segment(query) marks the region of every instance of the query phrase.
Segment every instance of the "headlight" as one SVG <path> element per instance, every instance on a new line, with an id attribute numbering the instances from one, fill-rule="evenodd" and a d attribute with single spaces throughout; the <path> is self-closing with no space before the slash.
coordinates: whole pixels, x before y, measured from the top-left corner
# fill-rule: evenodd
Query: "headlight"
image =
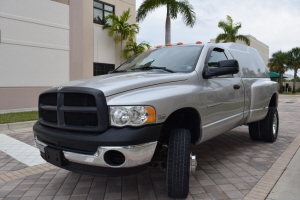
<path id="1" fill-rule="evenodd" d="M 116 126 L 128 126 L 126 125 L 133 126 L 138 126 L 151 123 L 155 123 L 155 110 L 153 107 L 147 106 L 112 106 L 114 107 L 110 107 L 110 121 L 111 125 Z"/>

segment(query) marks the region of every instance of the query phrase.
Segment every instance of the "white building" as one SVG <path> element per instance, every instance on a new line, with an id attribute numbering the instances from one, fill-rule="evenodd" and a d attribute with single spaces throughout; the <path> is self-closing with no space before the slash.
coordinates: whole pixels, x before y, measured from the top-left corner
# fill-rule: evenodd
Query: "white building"
<path id="1" fill-rule="evenodd" d="M 101 20 L 108 14 L 113 13 L 120 15 L 130 7 L 132 14 L 129 23 L 135 23 L 135 0 L 52 0 L 0 0 L 0 28 L 1 32 L 0 39 L 0 110 L 24 108 L 33 108 L 38 106 L 38 95 L 44 90 L 71 80 L 84 78 L 106 73 L 120 64 L 120 45 L 114 43 L 113 38 L 107 37 L 107 30 L 102 30 Z"/>

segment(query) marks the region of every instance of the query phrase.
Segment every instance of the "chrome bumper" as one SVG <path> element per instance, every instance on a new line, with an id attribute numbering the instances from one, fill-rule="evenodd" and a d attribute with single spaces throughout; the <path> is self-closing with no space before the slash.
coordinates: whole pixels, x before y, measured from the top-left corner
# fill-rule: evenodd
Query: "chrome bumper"
<path id="1" fill-rule="evenodd" d="M 157 142 L 144 143 L 146 144 L 135 145 L 116 147 L 98 147 L 97 152 L 93 155 L 89 155 L 76 153 L 67 151 L 63 151 L 65 158 L 70 161 L 83 164 L 103 167 L 120 168 L 124 168 L 133 167 L 145 164 L 150 162 L 154 153 L 157 143 Z M 111 150 L 121 152 L 125 157 L 125 161 L 122 165 L 118 166 L 113 166 L 106 163 L 104 159 L 104 154 Z M 35 136 L 35 143 L 37 147 L 41 152 L 45 153 L 44 148 L 48 145 L 38 140 Z"/>

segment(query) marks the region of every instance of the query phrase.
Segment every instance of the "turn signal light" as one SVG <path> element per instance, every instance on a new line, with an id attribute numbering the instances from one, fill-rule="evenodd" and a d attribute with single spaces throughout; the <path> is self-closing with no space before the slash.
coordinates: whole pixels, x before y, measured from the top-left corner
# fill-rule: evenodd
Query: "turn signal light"
<path id="1" fill-rule="evenodd" d="M 146 106 L 145 108 L 148 113 L 148 118 L 146 122 L 147 123 L 151 122 L 155 122 L 155 112 L 154 108 Z"/>

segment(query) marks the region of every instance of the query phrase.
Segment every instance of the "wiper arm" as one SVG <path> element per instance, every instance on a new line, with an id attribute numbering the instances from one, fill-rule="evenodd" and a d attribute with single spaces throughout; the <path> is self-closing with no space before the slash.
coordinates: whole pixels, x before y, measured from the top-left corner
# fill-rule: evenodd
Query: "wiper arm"
<path id="1" fill-rule="evenodd" d="M 173 73 L 177 73 L 175 71 L 168 69 L 165 67 L 161 67 L 149 66 L 145 66 L 140 68 L 135 68 L 132 70 L 141 69 L 161 69 L 168 72 Z"/>
<path id="2" fill-rule="evenodd" d="M 116 73 L 127 72 L 127 70 L 114 70 L 109 73 L 109 74 Z"/>

